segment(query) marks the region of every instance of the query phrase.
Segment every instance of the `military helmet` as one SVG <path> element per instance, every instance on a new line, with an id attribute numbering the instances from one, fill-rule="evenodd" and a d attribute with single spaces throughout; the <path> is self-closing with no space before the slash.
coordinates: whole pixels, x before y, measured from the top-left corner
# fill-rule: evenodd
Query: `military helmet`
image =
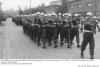
<path id="1" fill-rule="evenodd" d="M 44 15 L 43 16 L 45 15 L 42 11 L 40 15 Z"/>
<path id="2" fill-rule="evenodd" d="M 48 14 L 43 15 L 46 16 L 48 16 Z"/>
<path id="3" fill-rule="evenodd" d="M 35 13 L 38 14 L 40 14 L 40 12 Z"/>
<path id="4" fill-rule="evenodd" d="M 50 14 L 56 16 L 56 13 L 55 13 Z"/>
<path id="5" fill-rule="evenodd" d="M 96 19 L 98 17 L 94 16 L 92 18 Z"/>
<path id="6" fill-rule="evenodd" d="M 59 13 L 57 14 L 60 16 L 63 14 Z"/>
<path id="7" fill-rule="evenodd" d="M 76 14 L 73 15 L 76 16 L 76 17 L 80 15 L 76 13 Z"/>
<path id="8" fill-rule="evenodd" d="M 87 12 L 87 15 L 92 16 L 92 12 Z"/>
<path id="9" fill-rule="evenodd" d="M 72 16 L 72 14 L 70 13 L 68 13 L 68 16 Z"/>

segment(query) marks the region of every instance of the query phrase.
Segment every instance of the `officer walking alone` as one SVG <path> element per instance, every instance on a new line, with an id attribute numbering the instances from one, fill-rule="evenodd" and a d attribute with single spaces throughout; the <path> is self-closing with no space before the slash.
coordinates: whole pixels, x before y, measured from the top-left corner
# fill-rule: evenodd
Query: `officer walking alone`
<path id="1" fill-rule="evenodd" d="M 89 43 L 90 55 L 90 59 L 94 59 L 94 49 L 95 45 L 94 34 L 95 32 L 93 28 L 94 24 L 91 23 L 92 15 L 91 11 L 90 13 L 89 11 L 87 14 L 87 20 L 85 24 L 84 29 L 83 40 L 81 48 L 81 58 L 84 58 L 84 52 L 88 43 Z"/>

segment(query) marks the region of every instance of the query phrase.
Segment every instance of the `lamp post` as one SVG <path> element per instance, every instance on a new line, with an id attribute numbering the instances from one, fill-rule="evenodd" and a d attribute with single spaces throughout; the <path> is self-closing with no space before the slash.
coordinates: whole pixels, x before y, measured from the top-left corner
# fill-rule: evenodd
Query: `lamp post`
<path id="1" fill-rule="evenodd" d="M 0 9 L 1 11 L 1 7 L 2 3 L 0 1 Z"/>
<path id="2" fill-rule="evenodd" d="M 33 1 L 30 0 L 30 15 L 31 13 L 31 2 Z"/>

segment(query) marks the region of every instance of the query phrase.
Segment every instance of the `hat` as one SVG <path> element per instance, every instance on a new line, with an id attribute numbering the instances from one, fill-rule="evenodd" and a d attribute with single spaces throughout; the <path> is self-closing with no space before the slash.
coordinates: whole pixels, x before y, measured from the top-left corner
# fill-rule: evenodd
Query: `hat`
<path id="1" fill-rule="evenodd" d="M 52 13 L 51 15 L 56 15 L 56 13 Z"/>
<path id="2" fill-rule="evenodd" d="M 49 16 L 51 16 L 51 14 L 46 14 Z"/>
<path id="3" fill-rule="evenodd" d="M 44 15 L 43 11 L 40 15 Z"/>
<path id="4" fill-rule="evenodd" d="M 61 15 L 61 13 L 58 13 L 58 15 Z"/>
<path id="5" fill-rule="evenodd" d="M 68 13 L 64 13 L 63 16 L 68 16 Z"/>
<path id="6" fill-rule="evenodd" d="M 98 18 L 95 16 L 91 17 L 94 18 Z"/>
<path id="7" fill-rule="evenodd" d="M 37 14 L 40 14 L 40 12 L 37 12 Z"/>
<path id="8" fill-rule="evenodd" d="M 75 15 L 74 13 L 74 16 L 78 16 L 80 15 L 76 13 Z"/>
<path id="9" fill-rule="evenodd" d="M 44 16 L 48 16 L 46 13 Z"/>
<path id="10" fill-rule="evenodd" d="M 69 12 L 68 16 L 72 16 L 71 12 L 70 14 Z"/>
<path id="11" fill-rule="evenodd" d="M 87 15 L 92 16 L 92 12 L 87 12 Z"/>

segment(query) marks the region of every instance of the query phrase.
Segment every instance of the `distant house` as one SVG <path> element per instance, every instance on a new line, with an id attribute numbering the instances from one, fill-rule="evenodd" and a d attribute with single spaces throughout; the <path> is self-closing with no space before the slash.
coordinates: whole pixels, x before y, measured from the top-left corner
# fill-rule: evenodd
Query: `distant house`
<path id="1" fill-rule="evenodd" d="M 75 13 L 79 13 L 86 14 L 88 11 L 93 13 L 93 15 L 100 16 L 100 0 L 74 0 L 67 2 L 68 8 L 68 12 Z"/>
<path id="2" fill-rule="evenodd" d="M 66 2 L 69 0 L 56 0 L 58 1 L 54 1 L 50 2 L 50 6 L 45 7 L 44 9 L 46 13 L 53 13 L 51 12 L 58 13 L 64 13 L 68 12 L 68 7 Z"/>
<path id="3" fill-rule="evenodd" d="M 52 6 L 48 6 L 44 7 L 44 9 L 45 13 L 49 14 L 50 13 L 57 13 L 57 10 L 60 9 L 58 8 L 62 6 L 60 5 L 50 5 Z"/>

